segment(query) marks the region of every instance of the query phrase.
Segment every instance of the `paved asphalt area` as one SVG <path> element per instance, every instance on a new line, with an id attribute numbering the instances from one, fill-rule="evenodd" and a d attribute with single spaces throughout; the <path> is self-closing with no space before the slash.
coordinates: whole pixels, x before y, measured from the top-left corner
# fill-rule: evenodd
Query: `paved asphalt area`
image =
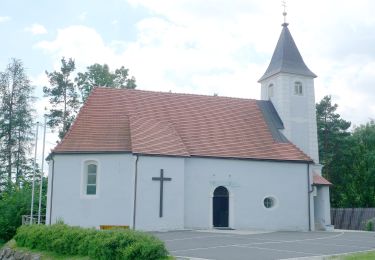
<path id="1" fill-rule="evenodd" d="M 216 259 L 214 260 L 259 259 L 263 260 L 272 259 L 288 259 L 292 258 L 305 259 L 313 258 L 317 255 L 319 260 L 324 256 L 363 251 L 375 250 L 375 232 L 351 232 L 347 231 L 339 232 L 283 232 L 261 233 L 242 232 L 236 231 L 223 233 L 208 231 L 173 231 L 169 232 L 156 232 L 152 233 L 164 241 L 170 253 L 180 259 Z"/>

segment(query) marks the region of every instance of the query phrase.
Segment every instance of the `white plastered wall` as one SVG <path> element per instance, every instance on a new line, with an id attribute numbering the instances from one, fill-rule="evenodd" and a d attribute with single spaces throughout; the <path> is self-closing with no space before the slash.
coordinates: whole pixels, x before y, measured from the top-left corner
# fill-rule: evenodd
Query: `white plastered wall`
<path id="1" fill-rule="evenodd" d="M 313 159 L 315 163 L 319 163 L 316 119 L 315 104 L 314 83 L 313 78 L 291 74 L 279 73 L 261 82 L 261 100 L 271 100 L 284 124 L 285 129 L 281 132 L 293 143 Z M 298 81 L 302 83 L 303 89 L 303 95 L 294 95 L 294 83 Z M 268 87 L 270 84 L 274 84 L 273 91 L 273 97 L 268 97 Z"/>
<path id="2" fill-rule="evenodd" d="M 187 158 L 185 165 L 185 227 L 195 229 L 207 229 L 212 228 L 212 198 L 214 189 L 219 186 L 225 186 L 229 192 L 229 226 L 236 229 L 288 230 L 308 230 L 308 198 L 307 165 L 294 163 L 222 159 L 192 158 Z M 264 208 L 263 199 L 268 196 L 274 197 L 276 201 L 276 207 L 269 209 Z M 311 221 L 312 229 L 314 224 L 312 216 Z M 313 204 L 311 211 L 313 217 Z"/>
<path id="3" fill-rule="evenodd" d="M 327 226 L 327 225 L 331 225 L 330 211 L 329 190 L 329 186 L 325 185 L 318 185 L 320 186 L 315 186 L 314 189 L 316 189 L 316 195 L 314 198 L 315 221 L 315 228 L 318 230 L 325 230 Z"/>
<path id="4" fill-rule="evenodd" d="M 184 158 L 172 157 L 148 156 L 140 156 L 138 163 L 138 176 L 137 199 L 136 222 L 136 229 L 143 230 L 169 230 L 184 229 Z M 170 177 L 171 181 L 164 181 L 163 198 L 163 216 L 159 218 L 160 192 L 160 181 L 155 181 L 151 179 L 154 177 L 160 177 L 160 170 L 164 169 L 164 177 Z"/>
<path id="5" fill-rule="evenodd" d="M 238 229 L 287 230 L 308 230 L 308 204 L 307 165 L 303 163 L 296 163 L 224 159 L 139 156 L 138 163 L 138 175 L 136 221 L 136 229 L 143 230 L 172 230 L 188 228 L 208 229 L 212 227 L 212 198 L 214 189 L 219 186 L 225 186 L 229 191 L 229 221 L 230 227 Z M 136 156 L 128 154 L 113 154 L 109 155 L 54 155 L 55 162 L 52 210 L 52 223 L 61 218 L 66 224 L 90 227 L 98 227 L 102 225 L 127 225 L 132 227 L 133 215 L 135 163 Z M 98 161 L 98 195 L 90 198 L 83 195 L 82 188 L 82 176 L 84 161 L 93 160 Z M 164 198 L 163 217 L 159 218 L 159 206 L 160 182 L 151 179 L 160 176 L 160 169 L 164 169 L 164 175 L 173 179 L 164 183 Z M 274 197 L 277 205 L 271 209 L 266 209 L 263 204 L 263 199 L 268 196 Z M 51 198 L 52 164 L 50 164 L 48 199 L 49 203 Z M 311 216 L 314 216 L 314 207 L 311 203 Z M 314 218 L 311 217 L 311 227 L 314 228 Z M 47 218 L 51 209 L 48 205 L 47 212 Z"/>
<path id="6" fill-rule="evenodd" d="M 50 161 L 47 212 L 47 219 L 46 223 L 49 224 L 51 212 L 51 224 L 55 223 L 59 219 L 70 225 L 77 225 L 87 227 L 98 227 L 101 225 L 126 225 L 131 226 L 132 222 L 134 171 L 134 156 L 129 154 L 76 154 L 74 155 L 56 155 L 53 157 L 54 163 L 54 177 L 52 178 L 52 161 Z M 87 161 L 96 161 L 98 165 L 97 195 L 93 196 L 85 195 L 84 175 L 84 163 Z M 52 187 L 52 180 L 53 178 L 53 196 L 51 197 Z M 51 210 L 51 198 L 52 198 L 52 213 Z"/>

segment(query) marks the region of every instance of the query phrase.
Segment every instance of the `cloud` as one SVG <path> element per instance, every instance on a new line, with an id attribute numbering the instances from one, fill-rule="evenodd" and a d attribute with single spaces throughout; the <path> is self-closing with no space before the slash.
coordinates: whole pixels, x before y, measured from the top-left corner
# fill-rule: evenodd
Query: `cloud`
<path id="1" fill-rule="evenodd" d="M 132 69 L 141 88 L 168 91 L 208 94 L 218 93 L 222 95 L 256 97 L 259 90 L 256 82 L 261 70 L 258 64 L 253 63 L 249 60 L 245 64 L 242 60 L 247 58 L 242 57 L 237 61 L 238 49 L 252 46 L 247 37 L 242 37 L 233 31 L 233 37 L 226 37 L 222 27 L 217 28 L 209 24 L 202 24 L 199 28 L 194 26 L 190 27 L 174 23 L 162 18 L 153 17 L 140 21 L 137 25 L 137 40 L 129 45 L 122 55 Z M 242 75 L 247 74 L 246 80 Z M 209 37 L 206 36 L 209 30 Z M 233 91 L 234 87 L 238 91 Z"/>
<path id="2" fill-rule="evenodd" d="M 34 35 L 38 35 L 47 34 L 47 30 L 44 26 L 40 24 L 35 23 L 30 26 L 25 28 L 25 31 L 30 32 Z"/>
<path id="3" fill-rule="evenodd" d="M 343 118 L 345 118 L 351 121 L 356 125 L 367 121 L 375 115 L 373 108 L 373 100 L 375 100 L 375 93 L 373 90 L 373 83 L 375 79 L 375 60 L 369 60 L 367 56 L 360 55 L 358 56 L 353 56 L 349 57 L 343 61 L 335 63 L 334 67 L 338 68 L 335 73 L 327 83 L 329 84 L 329 89 L 336 103 L 339 103 L 339 111 Z"/>
<path id="4" fill-rule="evenodd" d="M 0 16 L 0 23 L 9 21 L 10 19 L 11 21 L 11 17 L 7 16 Z"/>
<path id="5" fill-rule="evenodd" d="M 83 21 L 86 20 L 88 12 L 87 14 L 86 10 L 85 12 L 83 12 L 78 16 L 79 20 Z"/>
<path id="6" fill-rule="evenodd" d="M 108 62 L 115 58 L 112 49 L 105 44 L 100 34 L 98 33 L 92 28 L 85 26 L 78 25 L 74 26 L 70 26 L 63 29 L 58 29 L 57 36 L 53 41 L 41 41 L 36 44 L 35 47 L 43 50 L 48 54 L 52 55 L 53 59 L 59 60 L 63 56 L 68 58 L 71 57 L 75 59 L 79 64 L 90 65 L 97 62 Z"/>
<path id="7" fill-rule="evenodd" d="M 57 37 L 51 41 L 40 41 L 36 46 L 51 55 L 58 61 L 62 56 L 75 58 L 78 70 L 97 62 L 109 64 L 113 68 L 124 66 L 129 68 L 131 74 L 136 76 L 138 86 L 142 89 L 199 93 L 212 94 L 217 92 L 221 95 L 225 93 L 229 95 L 231 92 L 227 86 L 234 83 L 238 89 L 242 89 L 249 93 L 251 89 L 247 85 L 251 82 L 240 80 L 251 65 L 247 64 L 236 64 L 233 60 L 234 55 L 231 48 L 224 48 L 225 44 L 234 48 L 244 43 L 228 39 L 223 39 L 219 29 L 211 32 L 212 41 L 217 41 L 216 46 L 211 46 L 210 41 L 200 35 L 202 32 L 173 24 L 161 18 L 151 18 L 140 21 L 137 25 L 138 34 L 136 41 L 129 43 L 117 41 L 106 43 L 98 32 L 88 26 L 72 26 L 58 30 Z M 199 88 L 199 84 L 207 84 L 207 78 L 212 78 L 212 82 L 220 82 L 220 87 L 215 88 L 211 83 Z M 215 77 L 215 73 L 224 71 L 225 75 Z M 255 82 L 258 76 L 254 74 L 255 77 L 247 77 Z M 257 67 L 253 63 L 252 67 Z M 58 62 L 55 67 L 58 68 Z"/>

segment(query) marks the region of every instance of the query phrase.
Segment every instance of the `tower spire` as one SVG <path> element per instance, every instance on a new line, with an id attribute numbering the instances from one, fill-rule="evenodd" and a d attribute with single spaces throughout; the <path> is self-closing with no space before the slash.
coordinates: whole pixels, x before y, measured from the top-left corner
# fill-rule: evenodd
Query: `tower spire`
<path id="1" fill-rule="evenodd" d="M 282 0 L 283 11 L 282 15 L 283 14 L 284 19 L 284 23 L 281 25 L 285 27 L 288 26 L 288 22 L 287 24 L 286 19 L 287 14 L 286 9 L 287 5 L 286 4 L 286 0 Z"/>
<path id="2" fill-rule="evenodd" d="M 284 15 L 284 21 L 282 30 L 274 52 L 272 56 L 271 61 L 266 71 L 263 76 L 259 79 L 259 83 L 260 82 L 276 74 L 281 73 L 286 73 L 315 78 L 316 76 L 305 64 L 301 55 L 298 49 L 288 28 L 288 24 L 286 21 L 286 1 L 282 0 L 282 5 L 284 8 L 283 17 Z"/>

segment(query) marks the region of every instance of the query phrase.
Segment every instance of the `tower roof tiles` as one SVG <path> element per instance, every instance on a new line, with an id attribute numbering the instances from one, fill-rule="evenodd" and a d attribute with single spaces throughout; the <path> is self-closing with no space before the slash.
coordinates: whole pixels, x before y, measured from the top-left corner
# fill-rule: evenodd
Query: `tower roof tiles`
<path id="1" fill-rule="evenodd" d="M 314 77 L 318 77 L 308 68 L 304 62 L 302 57 L 298 49 L 288 28 L 288 24 L 284 22 L 283 28 L 278 41 L 275 49 L 270 63 L 264 75 L 260 78 L 258 82 L 260 82 L 278 73 L 288 73 L 306 76 L 316 78 Z"/>

